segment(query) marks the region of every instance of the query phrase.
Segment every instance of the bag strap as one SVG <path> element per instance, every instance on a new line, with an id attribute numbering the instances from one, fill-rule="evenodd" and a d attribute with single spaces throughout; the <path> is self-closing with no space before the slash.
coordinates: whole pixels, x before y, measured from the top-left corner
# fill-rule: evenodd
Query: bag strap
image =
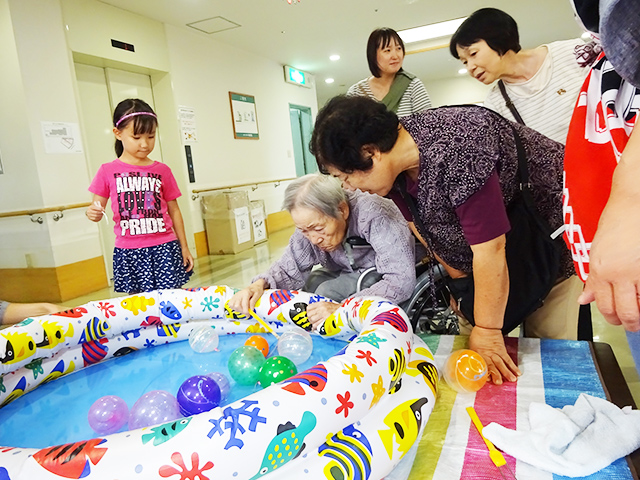
<path id="1" fill-rule="evenodd" d="M 417 77 L 404 71 L 400 70 L 396 75 L 388 93 L 381 101 L 390 111 L 397 112 L 399 105 L 406 90 L 413 79 Z"/>
<path id="2" fill-rule="evenodd" d="M 535 219 L 542 231 L 546 233 L 555 241 L 564 231 L 564 225 L 554 231 L 545 219 L 540 215 L 533 199 L 532 189 L 532 185 L 529 180 L 529 175 L 526 154 L 521 138 L 512 122 L 510 125 L 513 132 L 518 158 L 519 187 L 523 201 L 531 216 Z"/>
<path id="3" fill-rule="evenodd" d="M 503 97 L 506 105 L 518 123 L 525 125 L 525 123 L 516 108 L 509 96 L 507 92 L 503 80 L 498 80 L 498 86 Z"/>

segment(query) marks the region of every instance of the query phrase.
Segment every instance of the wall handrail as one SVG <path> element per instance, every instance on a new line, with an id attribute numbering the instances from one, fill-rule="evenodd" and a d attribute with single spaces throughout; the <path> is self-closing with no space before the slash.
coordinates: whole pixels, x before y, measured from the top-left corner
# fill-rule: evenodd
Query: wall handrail
<path id="1" fill-rule="evenodd" d="M 241 184 L 237 184 L 229 186 L 219 187 L 215 187 L 203 189 L 192 189 L 192 200 L 196 200 L 200 195 L 202 193 L 217 191 L 222 190 L 230 190 L 236 188 L 248 187 L 252 187 L 252 190 L 256 190 L 259 185 L 270 184 L 275 184 L 274 187 L 278 187 L 281 182 L 285 182 L 295 180 L 297 177 L 283 179 L 262 181 L 252 182 Z"/>
<path id="2" fill-rule="evenodd" d="M 91 205 L 90 201 L 84 203 L 72 204 L 53 207 L 47 207 L 43 208 L 8 212 L 0 212 L 0 218 L 5 218 L 21 216 L 30 216 L 53 212 L 60 212 L 53 216 L 56 221 L 63 217 L 62 211 L 79 208 L 85 208 Z M 39 223 L 43 223 L 41 217 L 38 218 L 41 220 L 34 220 L 32 217 L 32 221 Z"/>

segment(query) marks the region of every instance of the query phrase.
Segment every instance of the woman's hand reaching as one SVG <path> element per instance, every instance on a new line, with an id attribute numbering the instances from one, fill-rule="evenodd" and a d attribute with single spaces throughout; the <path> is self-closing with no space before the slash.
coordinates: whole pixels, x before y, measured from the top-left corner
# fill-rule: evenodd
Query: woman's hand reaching
<path id="1" fill-rule="evenodd" d="M 521 372 L 515 364 L 507 352 L 501 329 L 485 328 L 476 325 L 471 332 L 469 340 L 469 348 L 480 354 L 486 361 L 491 382 L 497 385 L 501 385 L 505 379 L 512 382 L 516 381 Z"/>
<path id="2" fill-rule="evenodd" d="M 250 316 L 250 312 L 253 311 L 258 300 L 262 295 L 268 286 L 265 280 L 260 279 L 236 293 L 228 302 L 228 306 L 232 309 L 245 315 Z"/>

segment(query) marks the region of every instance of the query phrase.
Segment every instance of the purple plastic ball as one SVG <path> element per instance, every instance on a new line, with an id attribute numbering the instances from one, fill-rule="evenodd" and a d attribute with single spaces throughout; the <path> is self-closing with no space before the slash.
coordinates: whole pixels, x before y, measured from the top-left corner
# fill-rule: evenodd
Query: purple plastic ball
<path id="1" fill-rule="evenodd" d="M 154 425 L 165 423 L 182 417 L 176 398 L 168 392 L 160 390 L 154 390 L 143 395 L 138 399 L 130 411 L 129 420 L 129 426 L 131 430 Z"/>
<path id="2" fill-rule="evenodd" d="M 115 433 L 127 423 L 129 412 L 126 402 L 121 397 L 109 395 L 110 396 L 104 396 L 95 401 L 90 408 L 88 414 L 88 421 L 90 426 L 97 434 L 102 435 Z"/>
<path id="3" fill-rule="evenodd" d="M 208 411 L 216 407 L 220 404 L 221 396 L 221 392 L 219 387 L 215 380 L 207 376 L 201 375 L 197 375 L 189 378 L 180 386 L 176 397 L 182 414 L 188 416 Z"/>
<path id="4" fill-rule="evenodd" d="M 231 388 L 229 379 L 223 374 L 219 372 L 212 372 L 206 375 L 213 379 L 217 384 L 220 389 L 221 394 L 221 398 L 220 402 L 224 402 L 228 397 Z"/>

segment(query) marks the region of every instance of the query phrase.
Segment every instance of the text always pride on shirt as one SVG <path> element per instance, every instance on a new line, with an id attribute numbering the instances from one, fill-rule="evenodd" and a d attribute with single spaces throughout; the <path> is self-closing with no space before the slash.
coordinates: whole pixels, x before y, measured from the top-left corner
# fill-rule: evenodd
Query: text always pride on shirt
<path id="1" fill-rule="evenodd" d="M 133 236 L 167 232 L 161 209 L 162 181 L 161 175 L 152 173 L 138 172 L 130 172 L 128 173 L 114 173 L 115 178 L 118 209 L 121 217 L 120 224 L 122 237 L 128 235 Z"/>

